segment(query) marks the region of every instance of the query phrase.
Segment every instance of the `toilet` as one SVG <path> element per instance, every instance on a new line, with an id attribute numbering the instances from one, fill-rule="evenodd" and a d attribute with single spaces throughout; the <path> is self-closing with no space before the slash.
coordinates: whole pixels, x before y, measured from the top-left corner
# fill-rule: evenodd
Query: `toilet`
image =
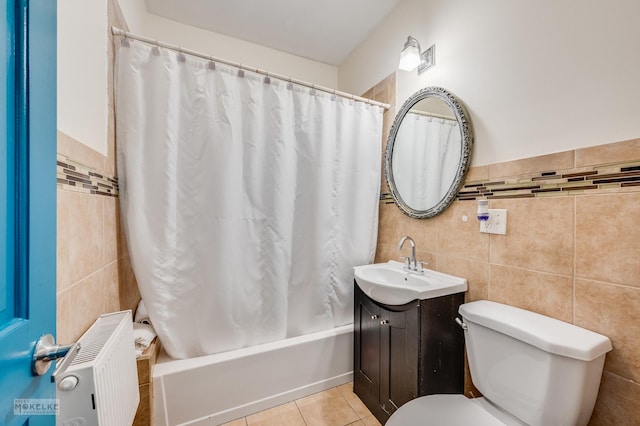
<path id="1" fill-rule="evenodd" d="M 386 422 L 386 426 L 492 426 L 497 425 L 562 426 L 586 425 L 590 419 L 597 396 L 606 353 L 613 349 L 607 337 L 565 322 L 511 306 L 484 300 L 460 305 L 461 325 L 464 330 L 468 361 L 473 382 L 484 397 L 469 399 L 462 395 L 431 395 L 417 398 L 401 406 Z"/>

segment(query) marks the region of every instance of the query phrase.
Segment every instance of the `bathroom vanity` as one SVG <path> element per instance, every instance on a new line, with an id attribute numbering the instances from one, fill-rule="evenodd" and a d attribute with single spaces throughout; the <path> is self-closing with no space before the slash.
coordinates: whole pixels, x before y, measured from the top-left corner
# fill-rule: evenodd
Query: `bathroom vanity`
<path id="1" fill-rule="evenodd" d="M 462 330 L 455 321 L 459 306 L 464 302 L 464 292 L 460 292 L 422 300 L 417 299 L 401 305 L 389 305 L 378 302 L 366 295 L 354 280 L 354 391 L 383 425 L 391 414 L 405 403 L 420 396 L 435 394 L 463 394 L 464 378 L 464 336 Z"/>

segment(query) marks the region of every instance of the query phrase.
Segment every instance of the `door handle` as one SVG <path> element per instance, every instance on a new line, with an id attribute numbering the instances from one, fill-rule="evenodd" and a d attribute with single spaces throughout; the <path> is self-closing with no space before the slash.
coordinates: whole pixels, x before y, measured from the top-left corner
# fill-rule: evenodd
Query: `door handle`
<path id="1" fill-rule="evenodd" d="M 49 369 L 52 361 L 64 357 L 69 353 L 69 357 L 64 361 L 71 362 L 75 357 L 80 349 L 80 344 L 77 342 L 71 345 L 65 345 L 63 346 L 55 344 L 55 339 L 51 334 L 47 334 L 40 337 L 37 342 L 32 359 L 32 372 L 34 375 L 41 376 L 45 374 Z"/>
<path id="2" fill-rule="evenodd" d="M 389 320 L 388 320 L 384 319 L 386 320 L 381 320 L 380 323 L 380 325 L 385 325 L 389 323 Z"/>

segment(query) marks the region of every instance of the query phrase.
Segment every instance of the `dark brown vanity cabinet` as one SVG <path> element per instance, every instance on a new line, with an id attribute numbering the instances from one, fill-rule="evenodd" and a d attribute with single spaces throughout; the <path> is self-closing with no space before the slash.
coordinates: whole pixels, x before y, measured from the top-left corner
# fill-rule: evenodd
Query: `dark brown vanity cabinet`
<path id="1" fill-rule="evenodd" d="M 355 292 L 354 303 L 354 391 L 381 423 L 385 423 L 391 414 L 405 403 L 417 397 L 432 394 L 462 394 L 464 384 L 464 337 L 462 329 L 455 322 L 459 307 L 464 301 L 464 292 L 425 300 L 416 300 L 401 306 L 382 305 L 366 296 L 354 281 Z"/>

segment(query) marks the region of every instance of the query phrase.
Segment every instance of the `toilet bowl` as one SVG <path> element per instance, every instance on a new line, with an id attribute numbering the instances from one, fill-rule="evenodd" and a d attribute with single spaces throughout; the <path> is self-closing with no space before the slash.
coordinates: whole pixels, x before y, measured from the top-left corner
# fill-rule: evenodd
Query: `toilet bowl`
<path id="1" fill-rule="evenodd" d="M 606 353 L 613 348 L 607 337 L 549 317 L 510 306 L 488 301 L 478 301 L 460 305 L 459 312 L 462 316 L 469 367 L 474 385 L 484 394 L 482 398 L 469 399 L 462 395 L 433 395 L 421 397 L 406 403 L 393 413 L 387 422 L 386 426 L 463 426 L 506 425 L 511 426 L 586 425 L 590 418 L 597 395 Z"/>

